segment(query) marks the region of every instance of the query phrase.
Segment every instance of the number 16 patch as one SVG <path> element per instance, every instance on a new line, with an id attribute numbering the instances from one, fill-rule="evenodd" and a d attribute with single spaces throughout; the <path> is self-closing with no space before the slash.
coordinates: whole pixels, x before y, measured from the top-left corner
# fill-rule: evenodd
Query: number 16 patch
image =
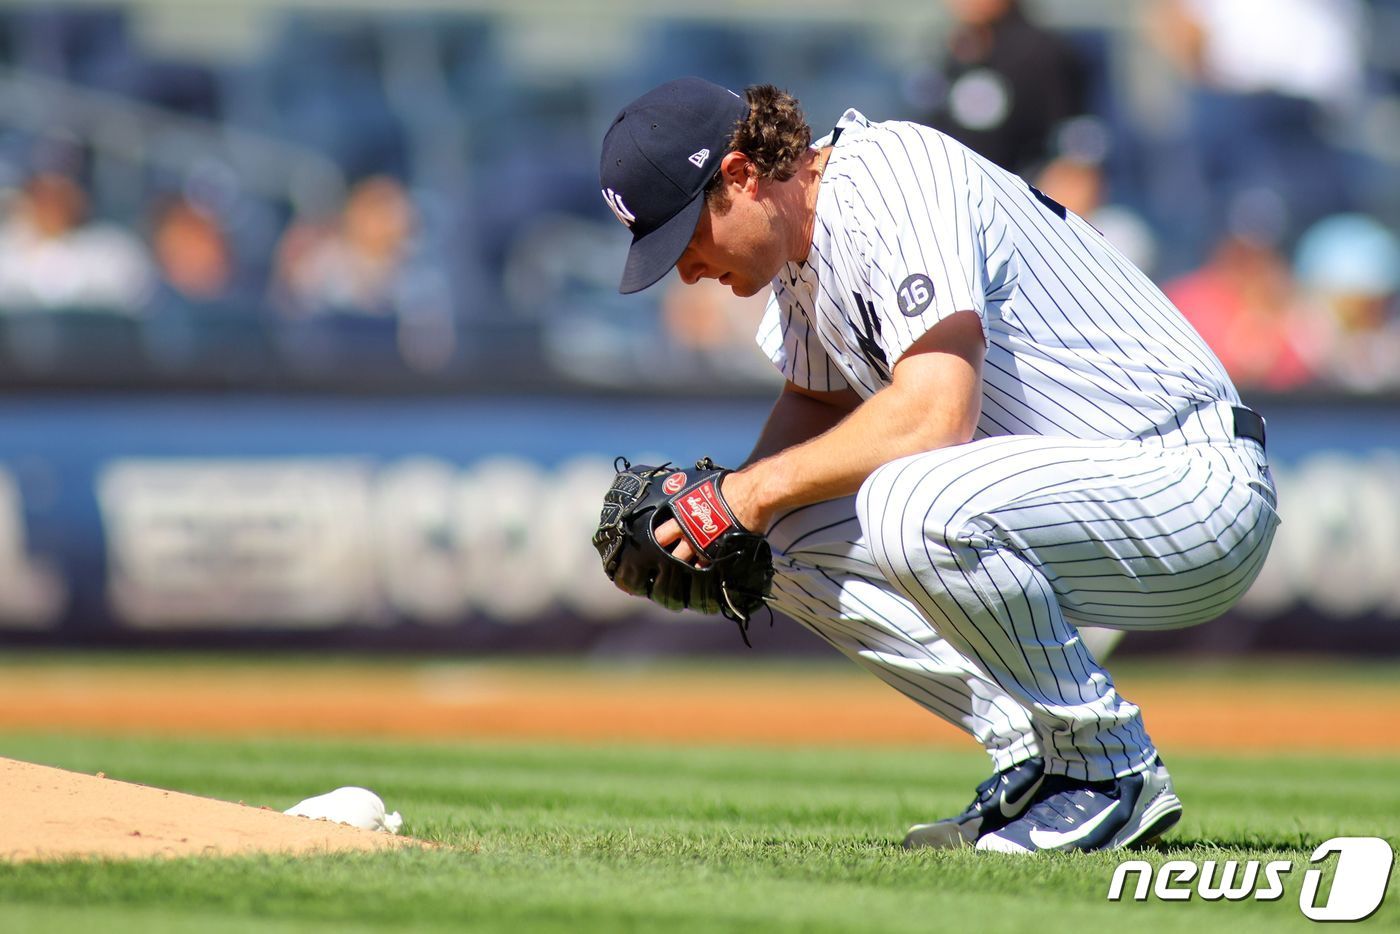
<path id="1" fill-rule="evenodd" d="M 922 314 L 932 302 L 934 289 L 931 279 L 925 274 L 919 273 L 908 276 L 899 286 L 896 293 L 898 304 L 903 315 L 910 317 L 916 317 Z"/>

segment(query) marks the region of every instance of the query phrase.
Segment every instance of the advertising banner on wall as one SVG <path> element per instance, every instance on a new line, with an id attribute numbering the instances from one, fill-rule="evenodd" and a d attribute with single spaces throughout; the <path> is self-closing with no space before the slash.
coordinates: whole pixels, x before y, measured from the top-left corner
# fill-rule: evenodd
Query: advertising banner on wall
<path id="1" fill-rule="evenodd" d="M 0 402 L 0 638 L 104 644 L 250 632 L 318 635 L 333 644 L 342 634 L 375 631 L 381 644 L 394 644 L 396 631 L 461 635 L 467 643 L 511 646 L 511 630 L 530 631 L 533 646 L 549 646 L 548 629 L 681 619 L 619 594 L 602 576 L 589 540 L 617 455 L 648 463 L 710 455 L 722 462 L 740 462 L 768 411 L 762 399 L 692 405 L 683 398 L 645 402 L 540 396 L 527 398 L 393 399 L 229 397 L 25 399 Z M 1400 628 L 1400 411 L 1294 404 L 1268 407 L 1270 447 L 1284 519 L 1267 566 L 1237 613 L 1263 625 L 1249 627 L 1267 645 L 1271 620 L 1284 645 L 1300 619 L 1327 625 L 1341 648 L 1374 642 L 1368 633 Z"/>

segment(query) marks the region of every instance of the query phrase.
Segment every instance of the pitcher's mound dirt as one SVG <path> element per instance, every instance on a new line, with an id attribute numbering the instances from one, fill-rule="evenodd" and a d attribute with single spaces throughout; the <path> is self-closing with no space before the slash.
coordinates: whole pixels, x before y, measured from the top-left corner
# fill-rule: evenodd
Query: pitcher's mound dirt
<path id="1" fill-rule="evenodd" d="M 4 820 L 0 824 L 0 860 L 16 861 L 78 857 L 126 858 L 248 854 L 257 852 L 312 853 L 381 849 L 415 843 L 411 839 L 310 819 L 288 816 L 278 812 L 2 758 L 0 758 L 0 801 L 4 801 Z"/>

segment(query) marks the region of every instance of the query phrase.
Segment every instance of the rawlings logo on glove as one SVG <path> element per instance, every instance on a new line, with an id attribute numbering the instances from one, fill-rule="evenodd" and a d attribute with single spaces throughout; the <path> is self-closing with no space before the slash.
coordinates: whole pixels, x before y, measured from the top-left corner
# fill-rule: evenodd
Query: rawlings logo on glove
<path id="1" fill-rule="evenodd" d="M 623 591 L 645 597 L 672 610 L 692 609 L 705 613 L 718 613 L 738 623 L 747 644 L 747 624 L 752 614 L 765 604 L 773 576 L 771 549 L 764 538 L 740 526 L 719 492 L 723 477 L 731 471 L 716 466 L 708 458 L 698 461 L 692 474 L 666 467 L 633 466 L 620 458 L 617 476 L 606 494 L 598 528 L 592 539 L 608 576 Z M 656 527 L 673 517 L 679 522 L 682 533 L 705 563 L 697 567 L 677 559 L 655 539 Z"/>
<path id="2" fill-rule="evenodd" d="M 683 506 L 677 513 L 683 531 L 698 551 L 703 551 L 725 530 L 736 526 L 712 481 L 707 481 L 685 496 Z M 722 514 L 724 525 L 720 525 L 715 522 L 717 512 Z"/>

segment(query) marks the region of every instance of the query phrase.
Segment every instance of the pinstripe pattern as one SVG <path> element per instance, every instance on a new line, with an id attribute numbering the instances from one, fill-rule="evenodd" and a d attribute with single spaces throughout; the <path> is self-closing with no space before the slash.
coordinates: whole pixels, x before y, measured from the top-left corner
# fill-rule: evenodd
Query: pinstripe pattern
<path id="1" fill-rule="evenodd" d="M 943 637 L 1030 711 L 1050 772 L 1096 781 L 1141 770 L 1156 756 L 1136 706 L 1117 695 L 1111 678 L 1082 646 L 1075 625 L 1090 623 L 1129 630 L 1189 626 L 1213 618 L 1237 600 L 1259 572 L 1276 524 L 1267 472 L 1255 461 L 1253 442 L 1240 441 L 1161 448 L 1126 442 L 1020 436 L 985 440 L 896 460 L 874 472 L 858 494 L 857 511 L 872 556 L 884 579 L 917 605 Z"/>
<path id="2" fill-rule="evenodd" d="M 772 603 L 860 665 L 922 706 L 970 734 L 988 750 L 998 771 L 1039 753 L 1028 711 L 939 635 L 913 603 L 890 587 L 871 555 L 856 518 L 854 496 L 801 508 L 776 520 L 767 536 L 775 552 L 776 573 Z"/>
<path id="3" fill-rule="evenodd" d="M 1181 415 L 1207 402 L 1240 400 L 1219 361 L 1159 289 L 1073 213 L 1063 219 L 1042 204 L 1023 180 L 998 168 L 937 131 L 907 123 L 871 123 L 849 110 L 840 123 L 842 134 L 823 173 L 811 251 L 805 263 L 790 263 L 779 275 L 757 340 L 789 381 L 817 390 L 852 388 L 867 398 L 888 383 L 860 348 L 865 332 L 852 294 L 863 296 L 880 314 L 880 331 L 870 336 L 891 364 L 936 322 L 960 310 L 975 310 L 981 316 L 988 342 L 982 411 L 975 437 L 1021 434 L 1120 439 L 1173 432 Z M 902 313 L 897 288 L 911 274 L 928 274 L 934 285 L 932 305 L 912 318 Z"/>
<path id="4" fill-rule="evenodd" d="M 1191 625 L 1217 616 L 1238 600 L 1260 570 L 1277 522 L 1272 485 L 1260 447 L 1234 438 L 1231 408 L 1240 399 L 1216 357 L 1155 287 L 1086 223 L 937 131 L 907 123 L 872 124 L 848 110 L 820 183 L 811 251 L 804 263 L 789 263 L 777 278 L 758 341 L 789 381 L 818 391 L 850 388 L 866 399 L 889 384 L 889 371 L 908 347 L 939 321 L 963 309 L 978 313 L 987 340 L 980 419 L 971 443 L 896 460 L 873 473 L 856 498 L 809 506 L 779 519 L 770 533 L 779 565 L 773 603 L 877 676 L 983 742 L 999 769 L 1040 753 L 1050 772 L 1095 781 L 1140 771 L 1156 756 L 1137 707 L 1118 695 L 1111 678 L 1081 642 L 1078 625 L 1154 629 Z M 900 290 L 913 277 L 928 277 L 932 297 L 920 302 Z"/>

